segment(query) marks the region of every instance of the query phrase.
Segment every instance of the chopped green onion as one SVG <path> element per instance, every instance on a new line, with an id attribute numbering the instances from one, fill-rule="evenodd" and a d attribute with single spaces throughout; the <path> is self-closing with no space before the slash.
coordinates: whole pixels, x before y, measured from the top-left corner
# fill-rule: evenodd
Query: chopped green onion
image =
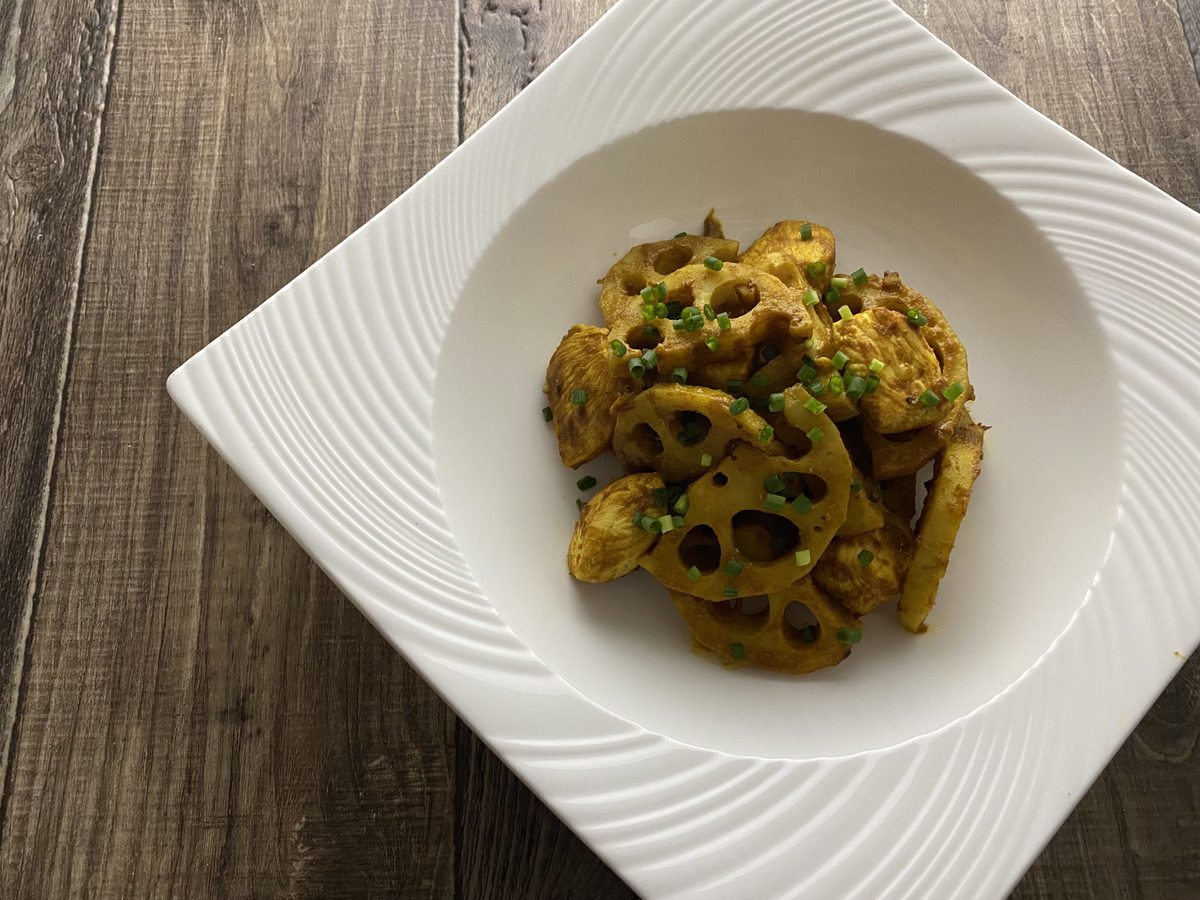
<path id="1" fill-rule="evenodd" d="M 739 592 L 737 587 L 733 585 L 727 585 L 724 589 L 724 596 L 728 599 L 732 599 L 737 598 Z"/>
<path id="2" fill-rule="evenodd" d="M 619 340 L 615 339 L 610 342 L 611 350 L 614 356 L 618 358 L 625 356 L 627 349 L 625 345 Z"/>
<path id="3" fill-rule="evenodd" d="M 818 637 L 818 630 L 816 626 L 809 624 L 798 630 L 797 634 L 800 640 L 807 643 L 812 643 L 816 641 Z"/>
<path id="4" fill-rule="evenodd" d="M 865 566 L 870 565 L 874 558 L 874 554 L 869 550 L 864 548 L 857 556 L 858 561 Z"/>
<path id="5" fill-rule="evenodd" d="M 706 452 L 701 455 L 700 462 L 703 467 L 709 467 L 712 463 L 712 455 Z"/>
<path id="6" fill-rule="evenodd" d="M 965 390 L 961 383 L 955 382 L 943 390 L 942 395 L 946 401 L 952 402 L 964 393 Z"/>
<path id="7" fill-rule="evenodd" d="M 803 403 L 804 408 L 814 415 L 819 415 L 826 410 L 827 406 L 815 398 L 811 397 Z"/>
<path id="8" fill-rule="evenodd" d="M 593 487 L 597 484 L 597 480 L 592 475 L 587 475 L 576 482 L 577 488 L 581 491 L 587 490 Z"/>
<path id="9" fill-rule="evenodd" d="M 585 406 L 588 401 L 588 394 L 586 390 L 582 389 L 574 389 L 571 394 L 570 397 L 572 404 L 576 406 Z"/>
<path id="10" fill-rule="evenodd" d="M 801 240 L 804 241 L 810 241 L 812 238 L 812 226 L 808 223 L 801 224 L 800 232 Z"/>
<path id="11" fill-rule="evenodd" d="M 824 299 L 828 306 L 832 307 L 840 301 L 840 291 L 836 286 L 832 286 L 825 292 Z"/>
<path id="12" fill-rule="evenodd" d="M 653 287 L 649 285 L 640 290 L 640 295 L 644 303 L 653 306 L 655 299 L 655 295 Z"/>
<path id="13" fill-rule="evenodd" d="M 823 394 L 826 389 L 824 384 L 818 379 L 814 381 L 810 384 L 806 385 L 808 392 L 813 396 L 819 396 Z"/>
<path id="14" fill-rule="evenodd" d="M 758 387 L 765 387 L 768 382 L 768 377 L 763 373 L 759 373 L 754 375 L 751 379 L 752 384 Z"/>
<path id="15" fill-rule="evenodd" d="M 672 369 L 671 375 L 671 379 L 677 383 L 682 384 L 686 384 L 688 379 L 688 371 L 685 367 L 677 366 Z"/>
<path id="16" fill-rule="evenodd" d="M 701 571 L 694 565 L 687 570 L 686 574 L 690 581 L 695 582 L 699 580 L 702 576 Z"/>
<path id="17" fill-rule="evenodd" d="M 576 501 L 577 510 L 581 512 L 583 507 L 583 501 L 577 497 L 575 503 Z"/>
<path id="18" fill-rule="evenodd" d="M 674 530 L 675 526 L 672 515 L 664 515 L 657 519 L 660 527 L 661 533 L 667 533 Z"/>
<path id="19" fill-rule="evenodd" d="M 711 304 L 705 303 L 703 307 L 703 316 L 711 322 L 716 316 L 715 312 Z"/>
<path id="20" fill-rule="evenodd" d="M 648 322 L 652 321 L 655 317 L 655 309 L 653 304 L 647 304 L 642 306 L 641 310 L 643 319 Z"/>
<path id="21" fill-rule="evenodd" d="M 787 502 L 785 496 L 778 494 L 770 493 L 765 496 L 764 503 L 765 507 L 774 511 L 782 511 Z"/>
<path id="22" fill-rule="evenodd" d="M 803 550 L 797 550 L 795 553 L 795 564 L 802 567 L 811 564 L 811 552 L 808 548 Z"/>
<path id="23" fill-rule="evenodd" d="M 792 501 L 792 507 L 796 513 L 802 515 L 812 508 L 812 502 L 805 494 L 801 493 Z"/>
<path id="24" fill-rule="evenodd" d="M 820 261 L 811 262 L 807 267 L 808 275 L 815 277 L 820 277 L 825 273 L 826 269 L 824 262 Z"/>
<path id="25" fill-rule="evenodd" d="M 720 350 L 720 342 L 714 337 L 705 337 L 704 342 L 708 349 L 713 352 L 716 352 Z"/>
<path id="26" fill-rule="evenodd" d="M 730 646 L 730 653 L 733 660 L 742 661 L 746 659 L 746 653 L 744 645 L 741 643 L 732 643 Z"/>
<path id="27" fill-rule="evenodd" d="M 653 326 L 643 326 L 643 335 L 647 338 L 656 341 L 656 342 L 661 340 L 661 334 L 657 328 Z"/>
<path id="28" fill-rule="evenodd" d="M 761 354 L 764 362 L 768 362 L 775 358 L 779 355 L 780 351 L 775 345 L 768 345 L 762 349 Z"/>
<path id="29" fill-rule="evenodd" d="M 849 645 L 859 643 L 862 638 L 862 632 L 860 628 L 854 627 L 842 627 L 837 630 L 836 637 L 837 641 L 842 644 Z"/>
<path id="30" fill-rule="evenodd" d="M 653 368 L 657 367 L 658 361 L 658 355 L 656 351 L 652 349 L 650 349 L 643 352 L 642 359 L 643 362 L 647 368 Z"/>
<path id="31" fill-rule="evenodd" d="M 741 397 L 732 402 L 729 406 L 730 413 L 736 416 L 746 411 L 750 405 L 749 398 Z"/>
<path id="32" fill-rule="evenodd" d="M 668 290 L 665 281 L 661 281 L 653 286 L 653 294 L 660 300 L 665 300 L 668 294 Z"/>
<path id="33" fill-rule="evenodd" d="M 809 381 L 816 376 L 816 369 L 811 365 L 806 363 L 801 369 L 796 372 L 796 380 L 803 383 Z"/>
<path id="34" fill-rule="evenodd" d="M 927 324 L 927 318 L 921 311 L 915 308 L 910 308 L 907 312 L 907 319 L 911 324 L 919 327 Z"/>
<path id="35" fill-rule="evenodd" d="M 883 371 L 885 367 L 885 362 L 873 357 L 868 366 L 870 372 L 877 374 Z"/>
<path id="36" fill-rule="evenodd" d="M 660 318 L 666 318 L 668 315 L 668 309 L 666 304 L 662 302 L 655 303 L 654 309 L 655 317 Z"/>
<path id="37" fill-rule="evenodd" d="M 806 437 L 813 443 L 819 442 L 824 436 L 824 432 L 818 427 L 815 426 L 806 433 Z"/>
<path id="38" fill-rule="evenodd" d="M 862 487 L 861 481 L 857 477 L 853 477 L 850 487 L 851 491 L 856 492 L 861 491 Z"/>
<path id="39" fill-rule="evenodd" d="M 831 285 L 841 290 L 848 288 L 850 284 L 850 278 L 843 276 L 836 276 L 831 279 Z"/>
<path id="40" fill-rule="evenodd" d="M 660 534 L 662 530 L 661 524 L 658 518 L 650 515 L 644 515 L 641 522 L 641 527 L 646 531 L 653 534 Z"/>
<path id="41" fill-rule="evenodd" d="M 866 386 L 865 393 L 870 394 L 874 393 L 880 385 L 880 378 L 876 375 L 869 375 L 866 379 Z"/>
<path id="42" fill-rule="evenodd" d="M 936 394 L 929 390 L 925 390 L 918 398 L 922 404 L 930 408 L 936 407 L 940 401 Z"/>
<path id="43" fill-rule="evenodd" d="M 848 305 L 841 305 L 837 311 L 841 320 L 846 322 L 854 316 Z"/>
<path id="44" fill-rule="evenodd" d="M 863 268 L 860 268 L 854 271 L 850 276 L 855 286 L 861 286 L 867 282 L 868 277 Z"/>
<path id="45" fill-rule="evenodd" d="M 835 354 L 831 359 L 831 363 L 836 370 L 841 371 L 849 360 L 849 358 L 843 351 L 839 350 Z"/>
<path id="46" fill-rule="evenodd" d="M 685 231 L 677 233 L 674 237 L 674 239 L 677 239 L 682 238 L 687 236 L 689 234 Z"/>
<path id="47" fill-rule="evenodd" d="M 640 357 L 631 357 L 627 363 L 629 374 L 636 379 L 641 379 L 645 372 L 646 366 Z"/>
<path id="48" fill-rule="evenodd" d="M 731 329 L 732 325 L 729 315 L 725 312 L 721 312 L 714 317 L 719 327 L 722 331 Z"/>
<path id="49" fill-rule="evenodd" d="M 857 375 L 853 375 L 846 384 L 845 393 L 846 397 L 850 399 L 859 399 L 866 391 L 867 383 L 865 379 Z"/>
<path id="50" fill-rule="evenodd" d="M 683 492 L 672 506 L 672 510 L 675 514 L 682 515 L 686 514 L 690 505 L 690 501 L 687 494 Z"/>
<path id="51" fill-rule="evenodd" d="M 542 412 L 543 418 L 545 422 L 551 422 L 553 419 L 553 413 L 551 407 L 547 406 L 548 407 L 543 407 Z"/>
<path id="52" fill-rule="evenodd" d="M 645 514 L 640 510 L 634 512 L 632 520 L 633 525 L 638 528 L 643 528 L 643 522 L 645 518 Z"/>
<path id="53" fill-rule="evenodd" d="M 725 575 L 732 579 L 737 579 L 744 569 L 744 565 L 735 559 L 730 559 L 726 564 L 723 570 Z"/>
<path id="54" fill-rule="evenodd" d="M 672 329 L 677 332 L 684 331 L 689 331 L 689 324 L 687 320 L 681 320 L 673 322 Z"/>
<path id="55" fill-rule="evenodd" d="M 838 374 L 835 374 L 830 377 L 828 384 L 829 391 L 833 394 L 840 394 L 844 389 L 844 380 L 842 376 Z"/>
<path id="56" fill-rule="evenodd" d="M 685 523 L 683 516 L 679 515 L 672 515 L 672 521 L 675 528 L 680 528 L 684 527 Z"/>
<path id="57" fill-rule="evenodd" d="M 771 412 L 780 412 L 784 409 L 785 399 L 783 393 L 777 393 L 769 394 L 768 401 L 768 410 Z"/>
<path id="58" fill-rule="evenodd" d="M 803 295 L 803 301 L 806 306 L 813 306 L 819 303 L 821 298 L 817 291 L 810 288 L 805 291 Z"/>
<path id="59" fill-rule="evenodd" d="M 703 263 L 705 267 L 713 271 L 720 271 L 723 267 L 724 263 L 719 259 L 713 256 L 707 256 Z"/>
<path id="60" fill-rule="evenodd" d="M 764 489 L 770 493 L 783 494 L 786 489 L 786 484 L 778 474 L 772 474 L 763 481 Z"/>
<path id="61" fill-rule="evenodd" d="M 763 426 L 758 436 L 758 440 L 763 443 L 768 443 L 774 438 L 774 429 L 772 425 L 768 424 Z"/>

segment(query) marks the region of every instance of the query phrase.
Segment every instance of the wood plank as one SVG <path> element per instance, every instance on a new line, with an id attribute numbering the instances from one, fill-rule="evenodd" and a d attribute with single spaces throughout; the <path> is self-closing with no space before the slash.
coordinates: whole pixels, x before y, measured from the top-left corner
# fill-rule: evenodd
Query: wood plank
<path id="1" fill-rule="evenodd" d="M 61 409 L 62 388 L 68 356 L 114 30 L 115 0 L 73 0 L 50 4 L 15 0 L 0 5 L 0 447 L 0 623 L 0 772 L 6 772 L 30 620 Z M 4 804 L 0 799 L 0 836 L 3 832 Z"/>
<path id="2" fill-rule="evenodd" d="M 1192 57 L 1198 81 L 1200 81 L 1200 0 L 1176 0 L 1178 10 L 1188 49 Z"/>
<path id="3" fill-rule="evenodd" d="M 456 11 L 442 4 L 372 0 L 298 0 L 285 4 L 168 2 L 124 5 L 84 278 L 27 683 L 14 742 L 5 839 L 0 851 L 0 897 L 363 896 L 451 897 L 453 890 L 453 719 L 178 415 L 163 390 L 169 371 L 277 289 L 423 173 L 454 146 L 457 50 Z"/>

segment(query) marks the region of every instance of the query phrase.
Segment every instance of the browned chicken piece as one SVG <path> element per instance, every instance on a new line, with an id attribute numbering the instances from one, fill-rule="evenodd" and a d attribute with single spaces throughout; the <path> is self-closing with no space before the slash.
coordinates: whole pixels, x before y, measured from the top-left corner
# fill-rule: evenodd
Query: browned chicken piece
<path id="1" fill-rule="evenodd" d="M 964 412 L 940 457 L 918 523 L 913 561 L 904 582 L 898 610 L 900 622 L 911 632 L 918 633 L 927 630 L 924 622 L 934 604 L 940 582 L 945 573 L 961 522 L 966 514 L 974 482 L 980 473 L 985 427 L 973 422 L 969 414 Z"/>
<path id="2" fill-rule="evenodd" d="M 836 261 L 836 243 L 833 233 L 826 227 L 800 220 L 785 220 L 772 225 L 743 252 L 739 261 L 771 273 L 791 287 L 802 289 L 810 286 L 822 294 L 828 289 Z M 804 237 L 810 228 L 812 233 L 807 241 Z"/>
<path id="3" fill-rule="evenodd" d="M 882 501 L 882 496 L 876 484 L 855 467 L 852 471 L 852 480 L 846 521 L 838 532 L 839 536 L 857 535 L 878 529 L 884 526 L 885 510 Z"/>
<path id="4" fill-rule="evenodd" d="M 565 465 L 575 468 L 593 459 L 610 447 L 616 418 L 613 405 L 622 396 L 636 389 L 633 381 L 622 374 L 622 367 L 615 364 L 609 345 L 609 330 L 587 325 L 574 325 L 569 329 L 552 356 L 547 370 L 545 391 L 549 400 L 560 457 Z M 572 401 L 573 393 L 578 390 L 586 392 L 586 401 L 580 405 Z"/>
<path id="5" fill-rule="evenodd" d="M 639 473 L 621 477 L 595 494 L 583 507 L 568 549 L 567 561 L 569 570 L 575 578 L 592 584 L 615 580 L 636 568 L 640 559 L 655 543 L 657 536 L 632 523 L 636 512 L 650 510 L 657 503 L 652 492 L 665 486 L 663 479 L 655 473 Z"/>
<path id="6" fill-rule="evenodd" d="M 839 534 L 813 569 L 813 578 L 820 587 L 852 613 L 865 615 L 898 594 L 912 559 L 913 547 L 913 533 L 899 517 L 888 514 L 883 528 L 852 535 Z"/>

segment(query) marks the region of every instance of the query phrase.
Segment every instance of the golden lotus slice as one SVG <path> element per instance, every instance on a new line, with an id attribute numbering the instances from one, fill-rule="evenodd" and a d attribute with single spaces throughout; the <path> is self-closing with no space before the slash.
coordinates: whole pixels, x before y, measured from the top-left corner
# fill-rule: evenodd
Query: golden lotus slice
<path id="1" fill-rule="evenodd" d="M 823 593 L 810 579 L 805 578 L 787 587 L 756 598 L 713 602 L 674 590 L 670 591 L 672 601 L 698 644 L 715 653 L 727 665 L 755 667 L 790 674 L 805 674 L 838 664 L 851 654 L 851 645 L 838 640 L 841 629 L 862 629 L 860 620 Z M 812 624 L 796 626 L 790 608 L 802 607 Z"/>
<path id="2" fill-rule="evenodd" d="M 569 570 L 574 577 L 584 582 L 599 583 L 615 580 L 636 568 L 639 560 L 655 543 L 657 536 L 633 524 L 634 514 L 655 507 L 654 491 L 665 486 L 663 480 L 657 473 L 638 473 L 624 476 L 599 491 L 584 504 L 569 546 L 567 558 Z"/>
<path id="3" fill-rule="evenodd" d="M 898 611 L 900 623 L 913 634 L 926 630 L 925 619 L 934 605 L 940 582 L 945 573 L 960 525 L 966 513 L 974 482 L 980 473 L 985 427 L 973 422 L 969 414 L 964 412 L 940 457 L 918 522 L 913 560 L 903 585 Z"/>
<path id="4" fill-rule="evenodd" d="M 882 495 L 874 481 L 855 467 L 852 476 L 852 484 L 848 504 L 847 517 L 839 532 L 839 536 L 856 535 L 882 528 L 884 524 L 885 510 L 882 500 Z"/>

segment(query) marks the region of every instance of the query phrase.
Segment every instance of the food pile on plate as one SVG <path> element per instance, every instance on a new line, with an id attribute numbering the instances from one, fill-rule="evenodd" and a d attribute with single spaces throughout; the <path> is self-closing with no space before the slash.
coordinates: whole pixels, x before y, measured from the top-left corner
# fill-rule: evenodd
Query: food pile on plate
<path id="1" fill-rule="evenodd" d="M 596 492 L 582 507 L 568 551 L 569 572 L 585 582 L 608 582 L 642 566 L 664 585 L 696 642 L 726 663 L 802 675 L 843 661 L 863 635 L 863 617 L 898 596 L 899 621 L 912 632 L 923 632 L 980 467 L 984 431 L 964 408 L 973 395 L 964 348 L 940 310 L 894 272 L 837 274 L 834 234 L 810 221 L 779 221 L 741 252 L 710 212 L 703 233 L 634 246 L 601 279 L 599 304 L 606 326 L 573 325 L 550 358 L 545 388 L 562 463 L 574 469 L 611 450 L 628 473 Z M 932 461 L 932 474 L 918 518 L 917 473 Z M 585 491 L 596 484 L 588 475 L 577 483 Z"/>

